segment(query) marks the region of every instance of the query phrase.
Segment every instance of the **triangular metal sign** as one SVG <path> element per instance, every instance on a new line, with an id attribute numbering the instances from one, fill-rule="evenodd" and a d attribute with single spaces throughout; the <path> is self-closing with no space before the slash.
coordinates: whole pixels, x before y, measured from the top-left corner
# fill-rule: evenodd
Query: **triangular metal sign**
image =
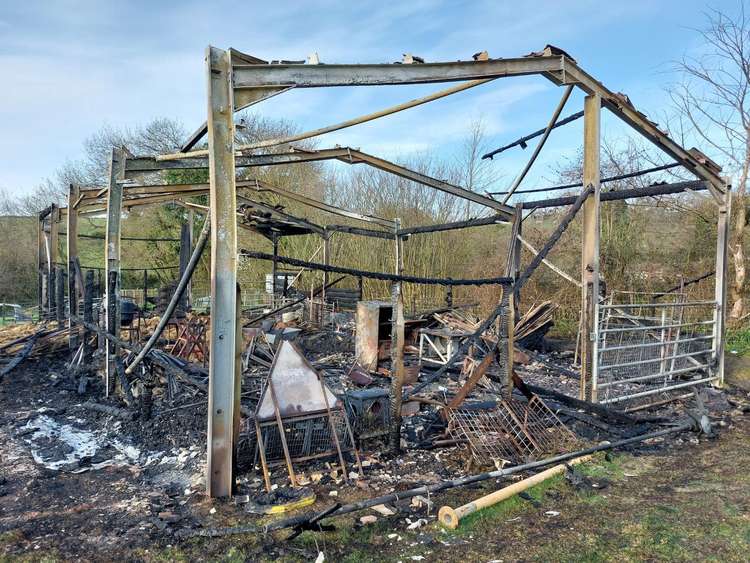
<path id="1" fill-rule="evenodd" d="M 337 399 L 331 390 L 326 386 L 324 381 L 296 345 L 288 341 L 282 341 L 277 351 L 271 366 L 266 387 L 256 410 L 256 419 L 261 420 L 268 420 L 275 417 L 274 403 L 270 388 L 272 384 L 281 416 L 284 417 L 323 412 L 336 407 Z"/>

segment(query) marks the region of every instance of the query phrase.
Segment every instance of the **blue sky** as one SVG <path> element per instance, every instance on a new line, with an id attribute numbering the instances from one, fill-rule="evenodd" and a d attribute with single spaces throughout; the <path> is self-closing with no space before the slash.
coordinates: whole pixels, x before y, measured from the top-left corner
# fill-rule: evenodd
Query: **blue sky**
<path id="1" fill-rule="evenodd" d="M 27 192 L 67 161 L 79 157 L 83 139 L 106 123 L 114 126 L 135 125 L 161 116 L 179 119 L 190 132 L 206 118 L 204 55 L 206 44 L 234 48 L 267 59 L 303 59 L 315 51 L 323 62 L 394 62 L 408 51 L 431 61 L 469 59 L 476 51 L 487 50 L 492 57 L 518 57 L 551 43 L 568 51 L 581 66 L 615 91 L 625 91 L 638 108 L 657 121 L 670 102 L 664 88 L 675 79 L 671 63 L 686 53 L 701 50 L 699 38 L 691 29 L 702 25 L 707 2 L 686 0 L 603 2 L 583 0 L 518 2 L 504 1 L 447 2 L 419 0 L 398 3 L 313 1 L 299 2 L 201 2 L 5 1 L 0 8 L 0 67 L 3 73 L 0 104 L 0 188 L 17 195 Z M 539 76 L 499 80 L 426 106 L 320 138 L 321 148 L 338 143 L 394 159 L 416 150 L 446 156 L 454 151 L 471 121 L 481 116 L 493 147 L 544 126 L 562 91 Z M 304 129 L 323 126 L 440 89 L 440 85 L 416 87 L 344 88 L 325 90 L 303 90 L 279 96 L 259 106 L 262 114 L 292 119 Z M 581 122 L 554 132 L 544 156 L 523 187 L 544 182 L 553 161 L 575 153 L 581 134 Z M 494 161 L 509 182 L 530 153 L 517 149 Z M 604 119 L 603 134 L 614 138 L 624 132 L 613 117 Z M 582 97 L 576 93 L 562 115 L 581 109 Z M 734 0 L 709 4 L 731 12 L 738 5 Z"/>

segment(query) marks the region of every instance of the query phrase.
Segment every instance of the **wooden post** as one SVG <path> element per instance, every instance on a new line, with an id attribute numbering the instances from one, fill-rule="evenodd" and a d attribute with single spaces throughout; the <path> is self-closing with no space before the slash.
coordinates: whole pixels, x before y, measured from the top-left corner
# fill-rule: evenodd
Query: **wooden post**
<path id="1" fill-rule="evenodd" d="M 48 273 L 47 277 L 48 279 L 47 285 L 48 299 L 48 317 L 51 319 L 56 318 L 57 314 L 56 295 L 56 267 L 53 267 Z"/>
<path id="2" fill-rule="evenodd" d="M 326 230 L 322 236 L 323 238 L 323 259 L 324 265 L 328 266 L 330 263 L 330 237 L 332 233 Z M 321 295 L 321 299 L 324 305 L 326 301 L 326 289 L 325 289 L 329 282 L 330 277 L 329 272 L 325 271 L 323 273 L 323 289 Z"/>
<path id="3" fill-rule="evenodd" d="M 391 342 L 391 380 L 389 449 L 393 453 L 400 452 L 401 414 L 404 373 L 404 361 L 403 352 L 405 337 L 405 326 L 402 289 L 401 281 L 392 282 L 391 291 L 392 295 Z M 395 268 L 397 276 L 403 274 L 403 258 L 401 238 L 396 234 L 395 243 Z M 400 219 L 394 219 L 394 232 L 397 233 L 400 228 Z"/>
<path id="4" fill-rule="evenodd" d="M 508 389 L 508 397 L 511 398 L 514 387 L 513 376 L 514 371 L 515 345 L 515 322 L 516 317 L 515 312 L 517 308 L 516 301 L 516 293 L 515 289 L 504 287 L 503 291 L 509 291 L 508 307 L 507 314 L 507 354 L 506 377 L 506 385 Z"/>
<path id="5" fill-rule="evenodd" d="M 207 494 L 212 497 L 227 497 L 233 493 L 233 461 L 235 447 L 233 425 L 236 400 L 235 393 L 237 319 L 236 270 L 237 244 L 236 221 L 236 198 L 234 152 L 233 95 L 231 59 L 229 52 L 208 46 L 206 54 L 206 68 L 208 99 L 208 115 L 207 119 L 209 166 L 211 225 L 211 334 L 209 372 L 207 476 Z"/>
<path id="6" fill-rule="evenodd" d="M 143 310 L 145 314 L 147 308 L 148 290 L 148 270 L 144 268 L 143 273 Z"/>
<path id="7" fill-rule="evenodd" d="M 726 192 L 723 204 L 718 207 L 715 289 L 716 308 L 714 314 L 714 340 L 713 345 L 715 356 L 715 374 L 718 378 L 716 385 L 720 387 L 724 385 L 724 351 L 725 337 L 727 280 L 728 246 L 730 224 L 731 206 L 732 200 L 729 182 L 725 184 Z M 744 205 L 744 201 L 739 203 Z"/>
<path id="8" fill-rule="evenodd" d="M 189 208 L 187 221 L 188 223 L 188 236 L 190 241 L 191 253 L 195 242 L 194 233 L 194 226 L 195 214 L 193 210 Z M 192 275 L 189 281 L 185 292 L 186 298 L 186 305 L 188 310 L 192 309 L 193 298 L 192 287 Z M 144 298 L 144 304 L 145 302 L 145 296 Z"/>
<path id="9" fill-rule="evenodd" d="M 107 219 L 105 239 L 106 293 L 106 327 L 107 333 L 119 339 L 120 333 L 120 264 L 122 197 L 122 185 L 118 180 L 124 179 L 125 163 L 126 157 L 124 149 L 113 148 L 111 152 L 107 199 Z M 106 352 L 105 379 L 105 392 L 108 397 L 113 390 L 117 375 L 115 360 L 119 350 L 117 345 L 109 341 L 105 344 Z"/>
<path id="10" fill-rule="evenodd" d="M 523 216 L 522 214 L 523 208 L 523 203 L 516 204 L 512 230 L 513 235 L 512 246 L 512 253 L 508 263 L 509 271 L 507 275 L 515 280 L 519 278 L 520 274 L 522 245 L 521 241 Z M 520 293 L 520 288 L 514 284 L 513 297 L 511 301 L 512 305 L 511 309 L 513 324 L 519 317 Z"/>
<path id="11" fill-rule="evenodd" d="M 404 372 L 403 352 L 405 324 L 403 306 L 403 298 L 401 290 L 401 282 L 393 282 L 391 287 L 392 297 L 391 348 L 390 424 L 389 441 L 389 450 L 393 453 L 398 453 L 400 449 L 401 415 Z"/>
<path id="12" fill-rule="evenodd" d="M 79 328 L 78 324 L 72 321 L 72 317 L 78 315 L 77 269 L 78 249 L 78 211 L 73 208 L 80 194 L 79 186 L 71 184 L 69 187 L 67 213 L 67 246 L 68 268 L 68 288 L 70 319 L 69 322 L 69 348 L 72 353 L 77 349 L 79 342 Z"/>
<path id="13" fill-rule="evenodd" d="M 48 276 L 47 293 L 47 297 L 49 305 L 49 314 L 51 319 L 56 313 L 55 306 L 56 297 L 55 270 L 57 266 L 58 256 L 58 229 L 59 209 L 56 204 L 52 204 L 49 216 L 49 232 L 46 243 L 47 245 L 47 270 Z"/>
<path id="14" fill-rule="evenodd" d="M 45 268 L 44 264 L 45 246 L 44 219 L 41 219 L 41 213 L 38 217 L 38 236 L 37 259 L 38 280 L 37 281 L 38 309 L 38 315 L 40 323 L 43 320 L 48 303 L 46 298 L 45 289 Z"/>
<path id="15" fill-rule="evenodd" d="M 62 328 L 65 320 L 65 269 L 61 267 L 56 267 L 56 285 L 55 289 L 56 295 L 56 317 L 58 328 Z"/>
<path id="16" fill-rule="evenodd" d="M 593 186 L 595 191 L 584 203 L 583 210 L 581 277 L 582 286 L 581 313 L 581 340 L 582 344 L 581 365 L 580 396 L 582 400 L 597 402 L 595 372 L 594 341 L 596 329 L 596 306 L 599 296 L 599 251 L 600 229 L 600 127 L 601 97 L 597 94 L 586 96 L 584 104 L 584 144 L 583 183 L 584 187 Z"/>
<path id="17" fill-rule="evenodd" d="M 93 324 L 94 321 L 93 316 L 94 280 L 94 270 L 87 270 L 85 278 L 84 300 L 83 307 L 83 317 L 85 322 Z M 84 361 L 89 361 L 92 355 L 94 350 L 90 343 L 92 335 L 91 331 L 87 329 L 84 329 L 83 340 L 84 338 L 84 344 L 83 357 Z"/>
<path id="18" fill-rule="evenodd" d="M 273 250 L 272 271 L 272 301 L 271 299 L 272 309 L 276 304 L 277 282 L 278 263 L 277 261 L 278 253 L 278 234 L 273 232 L 272 239 Z"/>
<path id="19" fill-rule="evenodd" d="M 178 279 L 182 278 L 189 262 L 192 252 L 192 247 L 191 230 L 187 222 L 183 222 L 181 225 L 179 258 L 179 274 Z M 187 311 L 187 293 L 184 292 L 177 307 L 183 311 Z"/>
<path id="20" fill-rule="evenodd" d="M 50 214 L 50 227 L 49 250 L 49 265 L 50 271 L 56 267 L 59 260 L 59 231 L 60 211 L 59 207 L 53 204 L 51 213 Z M 54 291 L 53 287 L 50 291 Z"/>

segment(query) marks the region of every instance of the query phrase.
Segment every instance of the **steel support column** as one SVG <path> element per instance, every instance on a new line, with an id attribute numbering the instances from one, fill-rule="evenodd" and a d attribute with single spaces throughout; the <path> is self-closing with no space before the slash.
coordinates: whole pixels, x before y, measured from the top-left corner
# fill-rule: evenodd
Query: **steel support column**
<path id="1" fill-rule="evenodd" d="M 724 355 L 727 283 L 728 251 L 728 245 L 730 224 L 731 206 L 732 201 L 730 188 L 727 184 L 724 203 L 718 206 L 717 237 L 716 267 L 715 282 L 715 293 L 716 309 L 714 313 L 714 341 L 713 346 L 715 353 L 715 374 L 718 378 L 717 385 L 722 387 L 724 383 Z"/>
<path id="2" fill-rule="evenodd" d="M 600 131 L 601 97 L 597 94 L 586 96 L 584 104 L 584 137 L 583 182 L 585 187 L 593 186 L 594 192 L 584 202 L 583 211 L 581 276 L 582 288 L 581 311 L 581 364 L 580 399 L 596 402 L 596 391 L 594 345 L 596 322 L 596 305 L 599 295 L 599 251 L 600 229 Z"/>
<path id="3" fill-rule="evenodd" d="M 232 77 L 230 53 L 209 46 L 206 53 L 206 65 L 208 104 L 208 136 L 211 224 L 211 333 L 209 375 L 208 420 L 207 492 L 210 497 L 227 497 L 233 493 L 234 428 L 237 387 L 235 380 L 236 368 L 237 308 L 236 277 L 237 243 Z"/>
<path id="4" fill-rule="evenodd" d="M 126 155 L 123 149 L 113 148 L 110 161 L 107 197 L 107 221 L 105 238 L 106 272 L 106 328 L 108 334 L 119 338 L 121 313 L 120 308 L 120 258 L 122 199 L 122 185 L 119 181 L 123 179 L 126 163 Z M 108 397 L 113 390 L 117 375 L 115 361 L 119 348 L 112 342 L 106 342 L 105 391 Z"/>
<path id="5" fill-rule="evenodd" d="M 69 349 L 74 353 L 79 343 L 79 324 L 72 322 L 72 317 L 78 315 L 77 263 L 78 255 L 78 212 L 75 208 L 75 204 L 80 195 L 80 191 L 79 186 L 71 184 L 69 187 L 67 213 L 67 234 L 68 284 L 69 308 L 70 313 L 68 327 L 69 325 Z"/>

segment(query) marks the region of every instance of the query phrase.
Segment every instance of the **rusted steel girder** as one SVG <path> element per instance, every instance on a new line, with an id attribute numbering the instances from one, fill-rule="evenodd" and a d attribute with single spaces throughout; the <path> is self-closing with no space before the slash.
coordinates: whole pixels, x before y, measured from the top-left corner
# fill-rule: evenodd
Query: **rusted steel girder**
<path id="1" fill-rule="evenodd" d="M 227 497 L 232 495 L 234 487 L 233 467 L 236 444 L 234 440 L 235 409 L 237 400 L 236 365 L 237 313 L 236 272 L 237 240 L 235 169 L 233 149 L 234 135 L 232 85 L 230 55 L 226 51 L 209 47 L 206 54 L 206 69 L 208 88 L 208 124 L 211 227 L 211 302 L 208 417 L 207 492 L 210 497 Z"/>

